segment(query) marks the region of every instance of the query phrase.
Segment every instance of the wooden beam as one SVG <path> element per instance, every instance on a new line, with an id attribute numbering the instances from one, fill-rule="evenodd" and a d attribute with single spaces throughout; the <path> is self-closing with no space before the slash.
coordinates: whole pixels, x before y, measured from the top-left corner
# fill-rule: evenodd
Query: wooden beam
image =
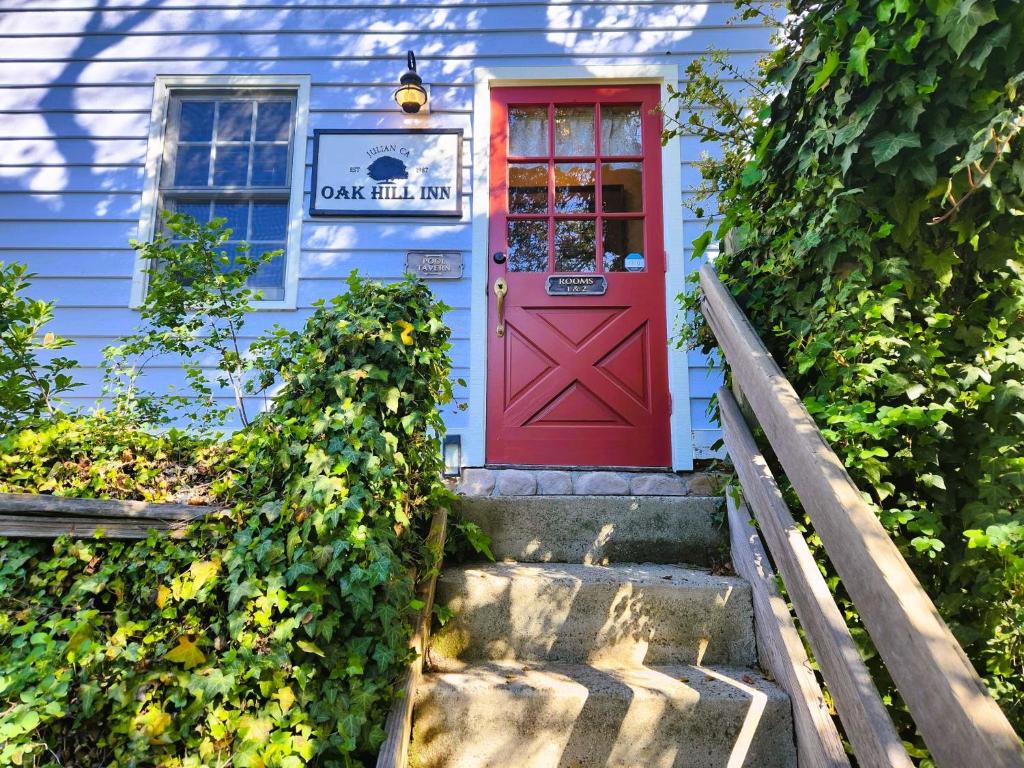
<path id="1" fill-rule="evenodd" d="M 789 596 L 808 638 L 860 765 L 866 768 L 912 768 L 912 763 L 892 722 L 830 590 L 790 512 L 767 464 L 744 421 L 738 405 L 729 391 L 723 388 L 718 393 L 719 408 L 726 446 L 740 480 L 741 486 L 781 574 Z M 795 716 L 797 698 L 792 695 Z M 804 654 L 798 639 L 799 653 Z"/>
<path id="2" fill-rule="evenodd" d="M 938 766 L 946 768 L 980 765 L 989 768 L 1023 768 L 1024 746 L 986 689 L 982 681 L 891 539 L 821 434 L 806 408 L 710 265 L 705 264 L 699 272 L 704 296 L 704 313 L 739 384 L 813 524 Z"/>
<path id="3" fill-rule="evenodd" d="M 406 768 L 412 731 L 412 716 L 416 689 L 422 678 L 424 660 L 429 640 L 436 583 L 442 562 L 447 522 L 447 509 L 438 509 L 434 514 L 427 540 L 427 548 L 431 558 L 425 582 L 421 588 L 420 597 L 424 604 L 416 624 L 410 645 L 416 656 L 403 676 L 397 697 L 388 715 L 385 725 L 385 740 L 379 751 L 375 768 Z"/>
<path id="4" fill-rule="evenodd" d="M 171 503 L 73 498 L 42 494 L 0 493 L 0 514 L 29 515 L 54 515 L 72 517 L 139 518 L 166 520 L 190 520 L 216 511 L 217 507 Z"/>
<path id="5" fill-rule="evenodd" d="M 64 535 L 85 539 L 92 538 L 99 532 L 104 538 L 127 540 L 146 539 L 151 529 L 178 539 L 184 535 L 184 521 L 171 521 L 152 519 L 141 521 L 110 518 L 80 517 L 52 517 L 9 515 L 0 514 L 0 537 L 15 538 L 36 538 L 51 539 Z"/>
<path id="6" fill-rule="evenodd" d="M 750 513 L 742 500 L 737 501 L 728 490 L 726 494 L 732 561 L 737 573 L 751 583 L 759 661 L 789 695 L 792 705 L 798 762 L 800 768 L 850 768 L 841 738 L 829 712 L 787 604 L 779 593 L 775 575 L 756 529 L 749 523 Z"/>

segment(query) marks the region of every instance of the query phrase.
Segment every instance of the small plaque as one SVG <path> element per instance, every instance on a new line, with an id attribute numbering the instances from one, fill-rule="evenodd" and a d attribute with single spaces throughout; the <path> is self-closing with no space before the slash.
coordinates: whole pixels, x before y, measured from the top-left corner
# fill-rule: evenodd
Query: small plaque
<path id="1" fill-rule="evenodd" d="M 584 276 L 580 275 L 552 275 L 547 277 L 546 291 L 550 295 L 604 295 L 607 290 L 607 280 L 605 276 L 601 275 Z"/>
<path id="2" fill-rule="evenodd" d="M 463 253 L 456 251 L 409 251 L 406 258 L 406 271 L 424 279 L 457 279 L 463 276 Z"/>

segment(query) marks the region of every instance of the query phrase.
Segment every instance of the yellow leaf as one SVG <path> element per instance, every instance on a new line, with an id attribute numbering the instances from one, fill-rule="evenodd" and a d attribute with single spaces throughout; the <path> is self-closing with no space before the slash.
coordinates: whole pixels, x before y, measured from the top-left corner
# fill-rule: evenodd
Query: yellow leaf
<path id="1" fill-rule="evenodd" d="M 202 663 L 206 660 L 205 656 L 189 638 L 188 636 L 182 635 L 177 646 L 166 654 L 164 658 L 174 662 L 181 663 L 187 670 Z"/>
<path id="2" fill-rule="evenodd" d="M 403 330 L 400 335 L 401 340 L 404 345 L 408 346 L 413 344 L 412 333 L 415 327 L 410 323 L 401 319 L 397 324 L 404 329 Z"/>
<path id="3" fill-rule="evenodd" d="M 162 609 L 166 603 L 167 599 L 171 596 L 171 590 L 167 586 L 161 585 L 158 588 L 155 602 L 158 608 Z"/>
<path id="4" fill-rule="evenodd" d="M 276 692 L 275 697 L 279 702 L 283 713 L 287 713 L 295 702 L 295 697 L 294 693 L 290 687 L 286 686 L 281 688 Z"/>
<path id="5" fill-rule="evenodd" d="M 149 708 L 135 718 L 135 726 L 140 729 L 149 740 L 151 744 L 159 743 L 158 737 L 163 734 L 172 723 L 172 719 L 170 715 L 158 707 L 156 708 Z"/>
<path id="6" fill-rule="evenodd" d="M 221 564 L 220 560 L 212 560 L 208 561 L 194 562 L 190 567 L 189 571 L 193 581 L 195 591 L 198 592 L 204 584 L 216 575 L 220 568 Z"/>
<path id="7" fill-rule="evenodd" d="M 272 727 L 270 720 L 265 718 L 257 718 L 250 715 L 245 715 L 240 718 L 238 722 L 238 732 L 242 737 L 244 742 L 259 742 L 267 740 L 269 738 Z"/>
<path id="8" fill-rule="evenodd" d="M 310 641 L 298 640 L 296 643 L 300 649 L 309 653 L 315 654 L 321 657 L 325 657 L 324 651 L 316 644 Z"/>

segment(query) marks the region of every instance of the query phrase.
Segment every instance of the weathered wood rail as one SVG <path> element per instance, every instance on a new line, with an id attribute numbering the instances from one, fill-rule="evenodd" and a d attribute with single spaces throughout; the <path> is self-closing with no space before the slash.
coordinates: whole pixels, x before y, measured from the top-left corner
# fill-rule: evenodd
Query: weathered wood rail
<path id="1" fill-rule="evenodd" d="M 447 527 L 447 510 L 439 509 L 434 514 L 427 540 L 427 547 L 431 560 L 420 590 L 420 600 L 424 603 L 410 641 L 410 647 L 416 655 L 404 675 L 399 687 L 400 692 L 390 711 L 385 724 L 385 739 L 378 754 L 376 768 L 407 768 L 409 747 L 411 742 L 413 709 L 416 689 L 422 678 L 426 653 L 429 643 L 434 597 L 437 580 L 442 563 Z"/>
<path id="2" fill-rule="evenodd" d="M 925 592 L 793 389 L 712 267 L 706 264 L 700 272 L 704 314 L 730 367 L 736 397 L 725 388 L 718 393 L 725 442 L 739 476 L 742 493 L 756 519 L 806 634 L 860 766 L 911 766 L 838 609 L 750 431 L 739 403 L 743 403 L 764 433 L 800 501 L 939 768 L 1021 768 L 1024 764 L 1024 747 Z M 794 700 L 798 741 L 809 738 L 820 743 L 798 745 L 801 756 L 808 755 L 807 765 L 839 765 L 828 733 L 816 729 L 817 715 L 813 698 L 791 675 L 775 673 Z"/>
<path id="3" fill-rule="evenodd" d="M 183 529 L 188 522 L 216 511 L 217 507 L 168 503 L 71 498 L 42 494 L 0 493 L 0 536 L 16 538 L 54 538 L 63 534 L 91 539 L 98 531 L 107 538 L 132 540 L 146 538 L 150 530 L 156 530 L 175 538 L 183 535 Z"/>

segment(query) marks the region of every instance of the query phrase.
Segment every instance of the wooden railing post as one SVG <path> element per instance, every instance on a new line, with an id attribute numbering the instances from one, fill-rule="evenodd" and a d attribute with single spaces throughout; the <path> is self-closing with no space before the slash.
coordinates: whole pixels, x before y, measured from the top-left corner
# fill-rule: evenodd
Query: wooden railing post
<path id="1" fill-rule="evenodd" d="M 936 763 L 943 768 L 1021 768 L 1024 764 L 1024 747 L 902 556 L 821 434 L 809 413 L 711 266 L 706 264 L 699 271 L 704 297 L 704 313 L 743 392 L 822 541 L 829 556 L 912 715 Z"/>

